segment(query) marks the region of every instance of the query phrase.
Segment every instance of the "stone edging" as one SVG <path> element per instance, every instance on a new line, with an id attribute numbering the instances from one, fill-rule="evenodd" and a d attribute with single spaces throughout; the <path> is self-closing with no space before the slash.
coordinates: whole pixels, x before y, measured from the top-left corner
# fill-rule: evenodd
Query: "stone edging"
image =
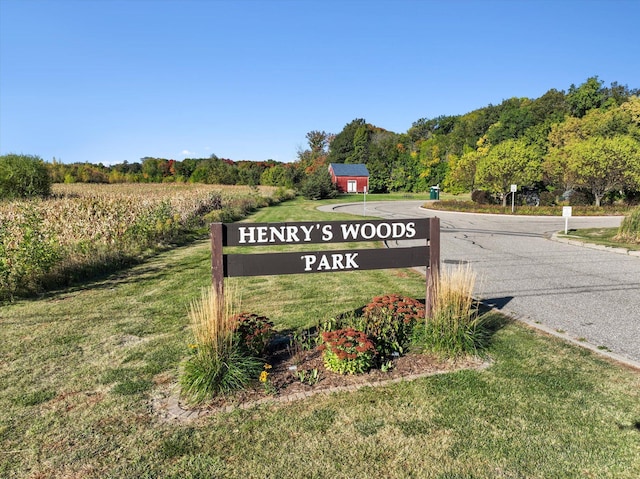
<path id="1" fill-rule="evenodd" d="M 284 396 L 272 397 L 267 397 L 251 402 L 236 404 L 232 404 L 222 407 L 209 409 L 185 408 L 180 404 L 178 388 L 174 386 L 169 393 L 158 393 L 150 402 L 151 411 L 163 422 L 188 422 L 219 413 L 228 413 L 238 409 L 247 410 L 262 405 L 284 404 L 308 398 L 317 395 L 328 395 L 343 392 L 353 392 L 366 387 L 380 387 L 437 375 L 450 373 L 462 370 L 472 370 L 481 371 L 492 365 L 491 361 L 485 361 L 476 366 L 455 368 L 451 370 L 414 374 L 392 379 L 344 386 L 337 386 L 332 388 L 300 392 Z"/>

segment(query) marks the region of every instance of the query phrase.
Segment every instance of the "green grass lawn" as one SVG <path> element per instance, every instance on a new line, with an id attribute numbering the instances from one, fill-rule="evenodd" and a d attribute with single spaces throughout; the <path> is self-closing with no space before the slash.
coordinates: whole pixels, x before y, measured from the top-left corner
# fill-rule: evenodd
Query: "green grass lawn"
<path id="1" fill-rule="evenodd" d="M 138 266 L 111 277 L 37 298 L 0 306 L 0 477 L 39 478 L 350 478 L 354 477 L 415 478 L 640 478 L 640 373 L 610 363 L 586 350 L 540 334 L 514 323 L 497 332 L 487 353 L 493 364 L 483 371 L 463 371 L 382 387 L 309 398 L 301 401 L 208 416 L 189 423 L 163 422 L 153 413 L 150 403 L 156 392 L 174 387 L 181 363 L 189 354 L 190 333 L 187 307 L 210 284 L 209 243 L 204 241 L 163 253 Z M 424 278 L 410 270 L 233 279 L 227 286 L 239 288 L 245 310 L 269 316 L 280 330 L 314 325 L 317 320 L 362 306 L 374 295 L 396 292 L 423 299 Z M 314 210 L 321 203 L 298 200 L 258 211 L 249 221 L 322 220 L 347 218 Z"/>
<path id="2" fill-rule="evenodd" d="M 430 192 L 392 192 L 390 193 L 368 193 L 366 196 L 366 202 L 375 201 L 387 201 L 430 200 Z M 322 201 L 323 204 L 331 204 L 356 202 L 364 202 L 363 194 L 341 194 L 336 198 Z M 470 201 L 471 197 L 471 193 L 464 193 L 455 195 L 440 191 L 440 200 Z"/>
<path id="3" fill-rule="evenodd" d="M 467 198 L 461 197 L 442 197 L 440 201 L 433 203 L 425 204 L 427 208 L 446 211 L 458 211 L 488 214 L 492 214 L 542 216 L 562 216 L 563 206 L 559 205 L 553 206 L 530 206 L 516 205 L 513 212 L 510 202 L 506 207 L 496 204 L 482 204 L 476 203 Z M 600 207 L 590 206 L 572 206 L 572 216 L 621 216 L 629 214 L 636 207 L 619 204 Z"/>
<path id="4" fill-rule="evenodd" d="M 614 239 L 618 232 L 618 228 L 588 228 L 590 229 L 570 230 L 567 235 L 561 233 L 557 236 L 565 238 L 574 239 L 581 241 L 613 247 L 624 248 L 637 251 L 640 250 L 640 244 L 634 243 L 629 243 L 618 241 Z"/>

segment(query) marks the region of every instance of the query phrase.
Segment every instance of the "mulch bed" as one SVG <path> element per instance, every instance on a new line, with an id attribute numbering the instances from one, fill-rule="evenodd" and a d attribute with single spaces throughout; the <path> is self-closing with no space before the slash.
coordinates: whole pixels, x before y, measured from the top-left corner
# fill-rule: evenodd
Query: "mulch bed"
<path id="1" fill-rule="evenodd" d="M 272 367 L 264 370 L 269 372 L 267 385 L 257 382 L 253 386 L 228 396 L 214 398 L 204 405 L 192 407 L 180 400 L 180 407 L 184 410 L 193 410 L 202 413 L 227 410 L 231 407 L 246 407 L 270 400 L 279 401 L 307 397 L 312 394 L 355 389 L 364 386 L 377 386 L 403 379 L 408 379 L 465 369 L 478 369 L 486 366 L 488 361 L 475 357 L 452 360 L 445 360 L 431 355 L 411 353 L 391 359 L 391 366 L 386 372 L 375 368 L 364 374 L 343 375 L 329 371 L 323 365 L 322 352 L 318 349 L 303 350 L 289 347 L 287 341 L 279 341 L 280 345 L 273 349 L 267 358 L 267 364 Z M 318 373 L 317 381 L 310 385 L 308 379 L 315 369 Z M 303 383 L 300 378 L 301 371 L 305 373 L 307 379 Z"/>

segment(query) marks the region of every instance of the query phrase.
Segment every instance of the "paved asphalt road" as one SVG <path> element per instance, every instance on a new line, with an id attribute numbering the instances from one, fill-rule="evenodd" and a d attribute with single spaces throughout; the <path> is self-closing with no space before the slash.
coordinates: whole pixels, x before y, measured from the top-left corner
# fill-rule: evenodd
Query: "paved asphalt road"
<path id="1" fill-rule="evenodd" d="M 620 254 L 572 245 L 550 240 L 552 234 L 564 230 L 564 218 L 485 215 L 437 211 L 422 209 L 423 201 L 404 201 L 400 202 L 372 202 L 366 204 L 366 215 L 387 218 L 409 218 L 438 216 L 441 220 L 441 258 L 443 266 L 468 262 L 479 277 L 475 295 L 509 315 L 534 326 L 600 352 L 607 353 L 614 358 L 640 368 L 640 257 Z M 620 225 L 621 217 L 574 217 L 569 220 L 569 228 L 614 227 Z M 363 204 L 328 206 L 323 209 L 363 215 Z"/>

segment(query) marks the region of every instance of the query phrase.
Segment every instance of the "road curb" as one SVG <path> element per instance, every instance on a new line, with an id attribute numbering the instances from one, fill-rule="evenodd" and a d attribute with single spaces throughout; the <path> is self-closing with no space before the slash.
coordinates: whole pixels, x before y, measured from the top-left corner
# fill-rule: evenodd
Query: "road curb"
<path id="1" fill-rule="evenodd" d="M 531 328 L 563 340 L 572 344 L 591 351 L 600 356 L 602 356 L 618 364 L 640 371 L 640 362 L 627 358 L 621 355 L 608 350 L 602 346 L 598 346 L 581 339 L 573 338 L 564 333 L 553 329 L 541 323 L 533 321 L 526 317 L 522 317 L 511 311 L 497 310 L 496 311 L 509 317 Z"/>
<path id="2" fill-rule="evenodd" d="M 640 251 L 630 250 L 625 248 L 619 247 L 614 247 L 603 245 L 586 242 L 571 238 L 558 237 L 559 233 L 555 233 L 551 235 L 550 239 L 557 242 L 568 244 L 574 246 L 578 246 L 596 250 L 605 251 L 613 253 L 627 255 L 635 257 L 640 258 Z"/>

